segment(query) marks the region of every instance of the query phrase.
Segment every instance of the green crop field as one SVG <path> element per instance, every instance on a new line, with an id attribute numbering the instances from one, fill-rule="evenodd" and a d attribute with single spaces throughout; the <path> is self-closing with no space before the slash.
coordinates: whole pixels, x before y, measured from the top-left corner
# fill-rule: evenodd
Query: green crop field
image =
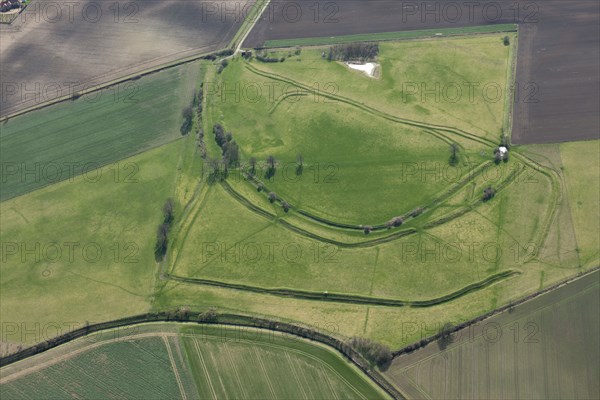
<path id="1" fill-rule="evenodd" d="M 109 343 L 72 356 L 63 349 L 60 357 L 65 361 L 59 361 L 45 368 L 41 367 L 11 382 L 0 385 L 0 391 L 3 398 L 20 399 L 47 398 L 100 398 L 113 397 L 143 399 L 154 398 L 176 398 L 181 397 L 177 381 L 163 339 L 158 335 L 154 337 Z"/>
<path id="2" fill-rule="evenodd" d="M 97 168 L 171 141 L 180 137 L 179 128 L 183 120 L 181 113 L 193 96 L 200 74 L 199 63 L 191 63 L 120 84 L 92 93 L 83 95 L 76 100 L 64 102 L 9 119 L 0 125 L 2 176 L 0 200 L 5 200 L 42 187 L 85 173 L 90 173 Z"/>
<path id="3" fill-rule="evenodd" d="M 599 304 L 600 296 L 599 273 L 597 271 L 574 282 L 515 307 L 511 312 L 506 312 L 454 333 L 448 343 L 435 342 L 413 353 L 396 358 L 386 374 L 409 398 L 430 398 L 434 399 L 453 398 L 475 399 L 486 398 L 599 398 L 600 388 L 595 372 L 599 370 L 600 356 L 597 343 L 600 333 Z"/>
<path id="4" fill-rule="evenodd" d="M 311 343 L 300 338 L 263 330 L 217 326 L 201 326 L 169 324 L 140 325 L 92 334 L 38 356 L 0 370 L 0 392 L 3 398 L 35 398 L 39 397 L 84 398 L 110 397 L 144 398 L 237 398 L 241 399 L 262 398 L 355 398 L 368 399 L 387 398 L 384 392 L 375 386 L 356 368 L 332 350 L 322 345 Z"/>

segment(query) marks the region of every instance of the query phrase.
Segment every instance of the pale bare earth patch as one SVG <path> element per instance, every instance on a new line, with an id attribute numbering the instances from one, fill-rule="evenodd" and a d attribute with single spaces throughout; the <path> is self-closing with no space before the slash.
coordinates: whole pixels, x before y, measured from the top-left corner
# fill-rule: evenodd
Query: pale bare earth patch
<path id="1" fill-rule="evenodd" d="M 372 78 L 378 78 L 380 75 L 381 66 L 377 63 L 370 62 L 361 64 L 348 62 L 344 64 L 351 69 L 363 72 L 366 75 Z"/>

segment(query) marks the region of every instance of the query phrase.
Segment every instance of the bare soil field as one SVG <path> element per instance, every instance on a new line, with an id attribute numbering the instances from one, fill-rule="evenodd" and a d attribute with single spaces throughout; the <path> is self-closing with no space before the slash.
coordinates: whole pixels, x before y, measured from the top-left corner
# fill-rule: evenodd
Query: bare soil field
<path id="1" fill-rule="evenodd" d="M 332 36 L 482 25 L 519 23 L 519 44 L 516 79 L 516 93 L 513 112 L 512 142 L 516 144 L 547 143 L 598 138 L 600 127 L 598 112 L 600 105 L 599 87 L 600 83 L 599 25 L 600 3 L 592 0 L 563 1 L 559 0 L 529 1 L 505 0 L 472 2 L 447 0 L 421 1 L 376 0 L 372 1 L 350 0 L 327 1 L 301 0 L 273 1 L 244 43 L 245 47 L 260 47 L 266 40 Z"/>
<path id="2" fill-rule="evenodd" d="M 9 25 L 0 25 L 0 80 L 1 84 L 0 117 L 58 98 L 180 59 L 224 48 L 233 37 L 255 0 L 224 0 L 217 2 L 206 0 L 165 1 L 147 0 L 73 2 L 58 0 L 35 0 Z"/>

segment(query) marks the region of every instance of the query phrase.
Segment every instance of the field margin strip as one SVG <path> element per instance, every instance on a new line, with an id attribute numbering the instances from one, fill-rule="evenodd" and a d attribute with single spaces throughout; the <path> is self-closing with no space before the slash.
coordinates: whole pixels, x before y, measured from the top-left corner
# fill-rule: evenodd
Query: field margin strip
<path id="1" fill-rule="evenodd" d="M 268 40 L 263 43 L 263 48 L 271 49 L 276 48 L 287 48 L 297 46 L 314 46 L 331 45 L 356 42 L 409 40 L 414 39 L 461 36 L 509 32 L 517 32 L 517 24 L 498 24 L 496 25 L 483 25 L 470 27 L 417 30 L 400 31 L 368 34 L 342 35 L 343 36 L 305 38 Z"/>

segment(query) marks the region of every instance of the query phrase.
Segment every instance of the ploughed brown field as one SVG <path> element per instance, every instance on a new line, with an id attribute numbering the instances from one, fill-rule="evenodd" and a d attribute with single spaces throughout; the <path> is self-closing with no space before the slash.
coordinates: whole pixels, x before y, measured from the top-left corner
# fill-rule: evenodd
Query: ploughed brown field
<path id="1" fill-rule="evenodd" d="M 548 398 L 591 399 L 600 397 L 600 386 L 596 375 L 600 367 L 598 338 L 600 333 L 599 303 L 600 297 L 599 272 L 595 271 L 577 280 L 516 306 L 512 309 L 455 332 L 447 339 L 434 342 L 414 352 L 396 357 L 385 374 L 408 398 L 454 398 L 471 399 L 494 398 L 534 399 Z"/>
<path id="2" fill-rule="evenodd" d="M 255 0 L 191 0 L 179 1 L 173 0 L 81 1 L 77 2 L 32 0 L 28 6 L 11 25 L 0 25 L 0 47 L 1 117 L 71 93 L 105 83 L 177 60 L 226 47 L 239 28 L 244 17 Z"/>
<path id="3" fill-rule="evenodd" d="M 519 23 L 519 45 L 516 80 L 517 94 L 514 101 L 512 142 L 518 144 L 545 143 L 598 138 L 600 127 L 598 111 L 600 104 L 599 88 L 600 84 L 600 3 L 593 0 L 550 0 L 536 1 L 526 0 L 464 1 L 446 0 L 424 1 L 382 0 L 317 0 L 277 0 L 270 5 L 243 44 L 248 47 L 260 47 L 266 40 L 332 36 L 496 24 Z"/>

